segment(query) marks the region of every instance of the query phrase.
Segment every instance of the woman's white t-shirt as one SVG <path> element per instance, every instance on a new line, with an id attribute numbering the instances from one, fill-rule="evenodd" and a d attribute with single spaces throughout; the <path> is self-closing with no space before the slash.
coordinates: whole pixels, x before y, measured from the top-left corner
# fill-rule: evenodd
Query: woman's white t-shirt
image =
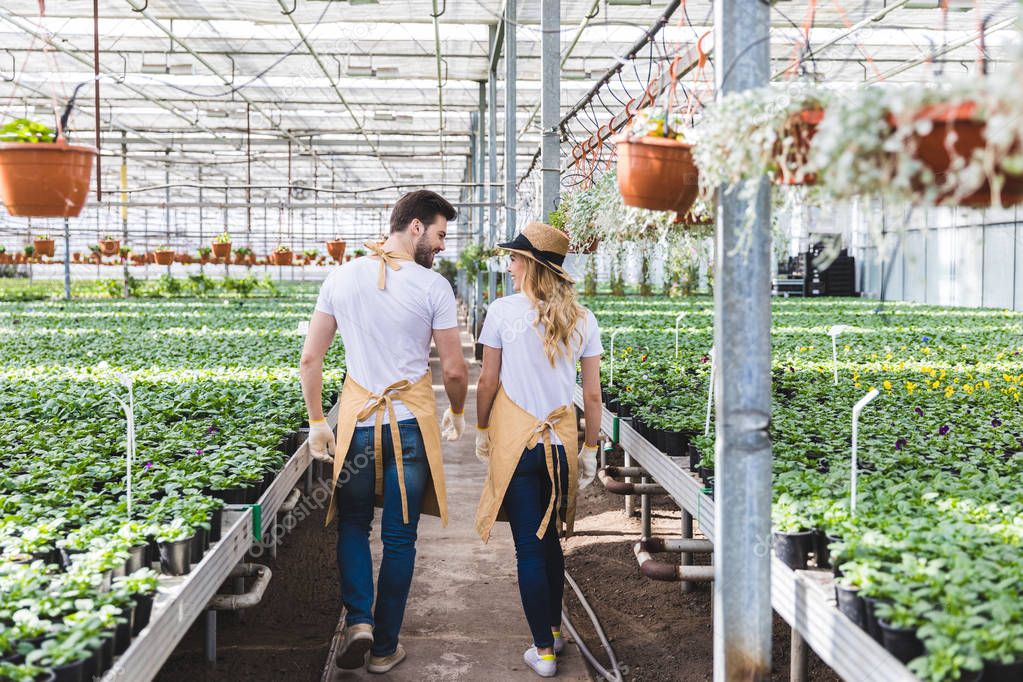
<path id="1" fill-rule="evenodd" d="M 593 313 L 587 309 L 577 326 L 578 335 L 574 336 L 570 355 L 560 354 L 552 367 L 545 351 L 542 339 L 543 328 L 538 328 L 536 310 L 527 296 L 520 293 L 498 299 L 489 306 L 479 341 L 484 345 L 502 350 L 500 381 L 509 398 L 536 418 L 541 419 L 560 406 L 572 404 L 576 382 L 576 366 L 581 357 L 599 356 L 603 351 L 598 324 Z"/>

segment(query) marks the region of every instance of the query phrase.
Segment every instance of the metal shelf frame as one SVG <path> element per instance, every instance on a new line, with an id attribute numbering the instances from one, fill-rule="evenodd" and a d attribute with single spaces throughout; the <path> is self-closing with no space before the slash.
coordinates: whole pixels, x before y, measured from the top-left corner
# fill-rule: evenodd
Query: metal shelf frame
<path id="1" fill-rule="evenodd" d="M 917 678 L 902 664 L 836 608 L 831 575 L 822 571 L 793 571 L 776 557 L 771 558 L 771 602 L 774 609 L 789 625 L 793 627 L 824 663 L 849 682 L 919 682 Z M 682 463 L 660 451 L 633 428 L 629 419 L 619 419 L 602 405 L 601 412 L 601 433 L 613 440 L 614 421 L 618 420 L 618 443 L 631 457 L 634 465 L 642 466 L 657 483 L 661 485 L 677 504 L 692 515 L 704 535 L 713 542 L 715 535 L 715 501 L 703 492 L 700 482 L 685 469 Z M 583 409 L 582 389 L 577 385 L 573 401 L 578 408 Z"/>

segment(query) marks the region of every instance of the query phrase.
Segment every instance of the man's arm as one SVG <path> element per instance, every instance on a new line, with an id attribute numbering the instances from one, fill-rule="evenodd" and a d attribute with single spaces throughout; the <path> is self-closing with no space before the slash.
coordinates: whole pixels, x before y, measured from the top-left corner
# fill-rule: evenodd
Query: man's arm
<path id="1" fill-rule="evenodd" d="M 450 404 L 450 408 L 454 413 L 459 414 L 463 413 L 468 386 L 468 369 L 463 355 L 459 328 L 453 327 L 448 329 L 433 330 L 433 338 L 437 348 L 441 366 L 445 390 Z"/>
<path id="2" fill-rule="evenodd" d="M 502 358 L 502 349 L 484 345 L 483 362 L 481 371 L 477 386 L 477 423 L 479 427 L 488 428 L 491 410 L 498 391 Z"/>
<path id="3" fill-rule="evenodd" d="M 335 317 L 317 310 L 312 316 L 301 356 L 300 365 L 301 384 L 310 422 L 324 418 L 322 406 L 323 368 L 323 360 L 334 338 L 337 329 Z"/>

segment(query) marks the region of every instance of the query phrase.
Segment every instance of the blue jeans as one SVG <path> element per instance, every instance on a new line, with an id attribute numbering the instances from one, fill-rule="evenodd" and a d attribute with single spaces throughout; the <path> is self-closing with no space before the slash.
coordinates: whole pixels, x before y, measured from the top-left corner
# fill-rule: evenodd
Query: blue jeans
<path id="1" fill-rule="evenodd" d="M 374 453 L 374 428 L 356 427 L 338 483 L 338 527 L 337 558 L 340 577 L 342 601 L 347 610 L 346 625 L 365 623 L 374 626 L 374 643 L 370 652 L 376 656 L 388 656 L 396 650 L 415 564 L 417 531 L 426 483 L 429 477 L 429 466 L 421 433 L 415 418 L 399 422 L 409 523 L 403 523 L 400 492 L 390 430 L 388 424 L 382 428 L 382 450 L 384 461 L 384 501 L 381 519 L 383 554 L 378 577 L 376 608 L 372 611 L 374 594 L 369 536 L 374 513 L 375 460 Z"/>
<path id="2" fill-rule="evenodd" d="M 552 627 L 560 627 L 564 579 L 564 560 L 557 529 L 555 507 L 542 541 L 536 535 L 548 507 L 553 490 L 547 468 L 543 444 L 539 443 L 535 448 L 524 450 L 509 485 L 502 504 L 510 523 L 516 551 L 519 591 L 525 614 L 535 645 L 540 648 L 553 646 Z M 556 473 L 563 496 L 568 489 L 568 466 L 564 446 L 552 446 Z"/>

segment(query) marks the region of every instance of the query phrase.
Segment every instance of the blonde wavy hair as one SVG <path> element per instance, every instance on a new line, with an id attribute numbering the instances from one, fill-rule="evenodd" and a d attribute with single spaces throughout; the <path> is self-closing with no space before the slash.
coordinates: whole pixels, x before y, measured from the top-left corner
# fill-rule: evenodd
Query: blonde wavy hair
<path id="1" fill-rule="evenodd" d="M 537 314 L 534 326 L 541 335 L 547 357 L 552 367 L 561 354 L 571 358 L 573 349 L 582 346 L 583 334 L 578 328 L 578 324 L 585 314 L 584 308 L 578 304 L 574 285 L 530 257 L 514 254 L 524 264 L 521 290 L 531 301 Z"/>

